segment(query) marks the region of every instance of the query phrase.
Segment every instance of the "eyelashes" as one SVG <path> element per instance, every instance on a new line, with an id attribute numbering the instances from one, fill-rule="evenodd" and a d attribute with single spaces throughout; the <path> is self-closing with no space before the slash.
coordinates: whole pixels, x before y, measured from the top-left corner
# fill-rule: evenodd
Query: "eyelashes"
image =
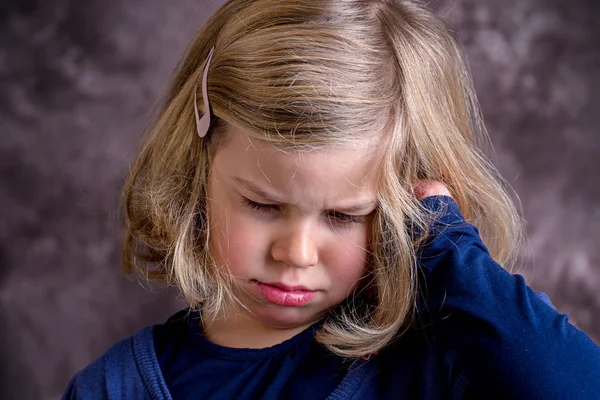
<path id="1" fill-rule="evenodd" d="M 335 211 L 328 211 L 327 215 L 330 222 L 340 226 L 348 227 L 354 224 L 361 224 L 367 222 L 367 216 L 363 215 L 359 216 L 346 214 Z M 255 211 L 272 214 L 280 212 L 280 206 L 275 204 L 266 204 L 255 202 L 247 198 L 242 196 L 242 205 Z"/>
<path id="2" fill-rule="evenodd" d="M 248 199 L 246 197 L 242 197 L 242 204 L 251 209 L 259 211 L 268 212 L 275 212 L 279 211 L 279 207 L 276 205 L 272 204 L 268 204 L 258 203 Z"/>
<path id="3" fill-rule="evenodd" d="M 331 211 L 327 216 L 331 219 L 329 220 L 334 219 L 339 223 L 348 225 L 353 224 L 358 224 L 366 222 L 366 216 L 357 216 L 340 213 L 335 211 Z"/>

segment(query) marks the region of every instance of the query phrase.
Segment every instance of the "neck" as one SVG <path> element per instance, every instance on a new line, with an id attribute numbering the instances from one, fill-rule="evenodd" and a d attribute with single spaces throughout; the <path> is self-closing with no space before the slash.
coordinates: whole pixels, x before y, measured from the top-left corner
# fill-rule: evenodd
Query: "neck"
<path id="1" fill-rule="evenodd" d="M 311 326 L 315 321 L 302 326 L 287 328 L 277 328 L 265 325 L 253 318 L 246 312 L 236 309 L 224 315 L 220 316 L 207 326 L 203 326 L 204 333 L 208 340 L 221 346 L 233 348 L 265 348 L 273 346 L 283 342 L 293 337 Z"/>

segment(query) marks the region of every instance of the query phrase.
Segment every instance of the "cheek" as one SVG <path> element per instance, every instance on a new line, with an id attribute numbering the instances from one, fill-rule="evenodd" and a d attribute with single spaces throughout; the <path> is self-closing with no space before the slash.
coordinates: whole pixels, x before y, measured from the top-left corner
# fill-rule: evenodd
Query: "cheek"
<path id="1" fill-rule="evenodd" d="M 349 239 L 343 240 L 340 237 L 338 242 L 332 244 L 323 256 L 325 265 L 329 266 L 330 280 L 346 292 L 362 277 L 366 266 L 367 258 L 367 253 L 366 249 L 368 243 L 366 229 Z"/>
<path id="2" fill-rule="evenodd" d="M 209 215 L 211 219 L 211 226 L 210 245 L 212 253 L 219 264 L 226 267 L 235 276 L 242 276 L 248 273 L 248 266 L 253 265 L 252 258 L 257 256 L 261 248 L 263 248 L 262 241 L 256 230 L 256 225 L 239 213 L 233 207 L 221 206 L 217 206 L 213 210 L 209 210 Z"/>

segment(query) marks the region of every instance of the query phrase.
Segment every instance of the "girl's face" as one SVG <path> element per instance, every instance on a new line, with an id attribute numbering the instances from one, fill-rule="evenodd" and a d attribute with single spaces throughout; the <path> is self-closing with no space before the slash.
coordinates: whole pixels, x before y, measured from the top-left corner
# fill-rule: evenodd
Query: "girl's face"
<path id="1" fill-rule="evenodd" d="M 365 270 L 369 228 L 375 208 L 375 160 L 367 160 L 367 149 L 325 150 L 301 153 L 285 153 L 264 142 L 249 138 L 236 128 L 229 127 L 227 144 L 216 153 L 210 175 L 208 190 L 208 209 L 211 233 L 210 246 L 218 262 L 227 267 L 236 282 L 235 294 L 247 309 L 246 313 L 252 321 L 268 327 L 291 329 L 304 328 L 319 320 L 325 313 L 348 297 Z"/>

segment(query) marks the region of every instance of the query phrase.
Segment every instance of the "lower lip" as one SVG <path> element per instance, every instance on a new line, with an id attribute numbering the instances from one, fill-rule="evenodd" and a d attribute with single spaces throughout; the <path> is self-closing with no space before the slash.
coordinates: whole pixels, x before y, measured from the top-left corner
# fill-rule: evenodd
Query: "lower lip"
<path id="1" fill-rule="evenodd" d="M 299 307 L 307 304 L 315 297 L 316 293 L 315 291 L 296 290 L 290 291 L 273 286 L 258 282 L 257 281 L 257 286 L 262 295 L 264 296 L 267 301 L 273 304 L 291 307 Z"/>

